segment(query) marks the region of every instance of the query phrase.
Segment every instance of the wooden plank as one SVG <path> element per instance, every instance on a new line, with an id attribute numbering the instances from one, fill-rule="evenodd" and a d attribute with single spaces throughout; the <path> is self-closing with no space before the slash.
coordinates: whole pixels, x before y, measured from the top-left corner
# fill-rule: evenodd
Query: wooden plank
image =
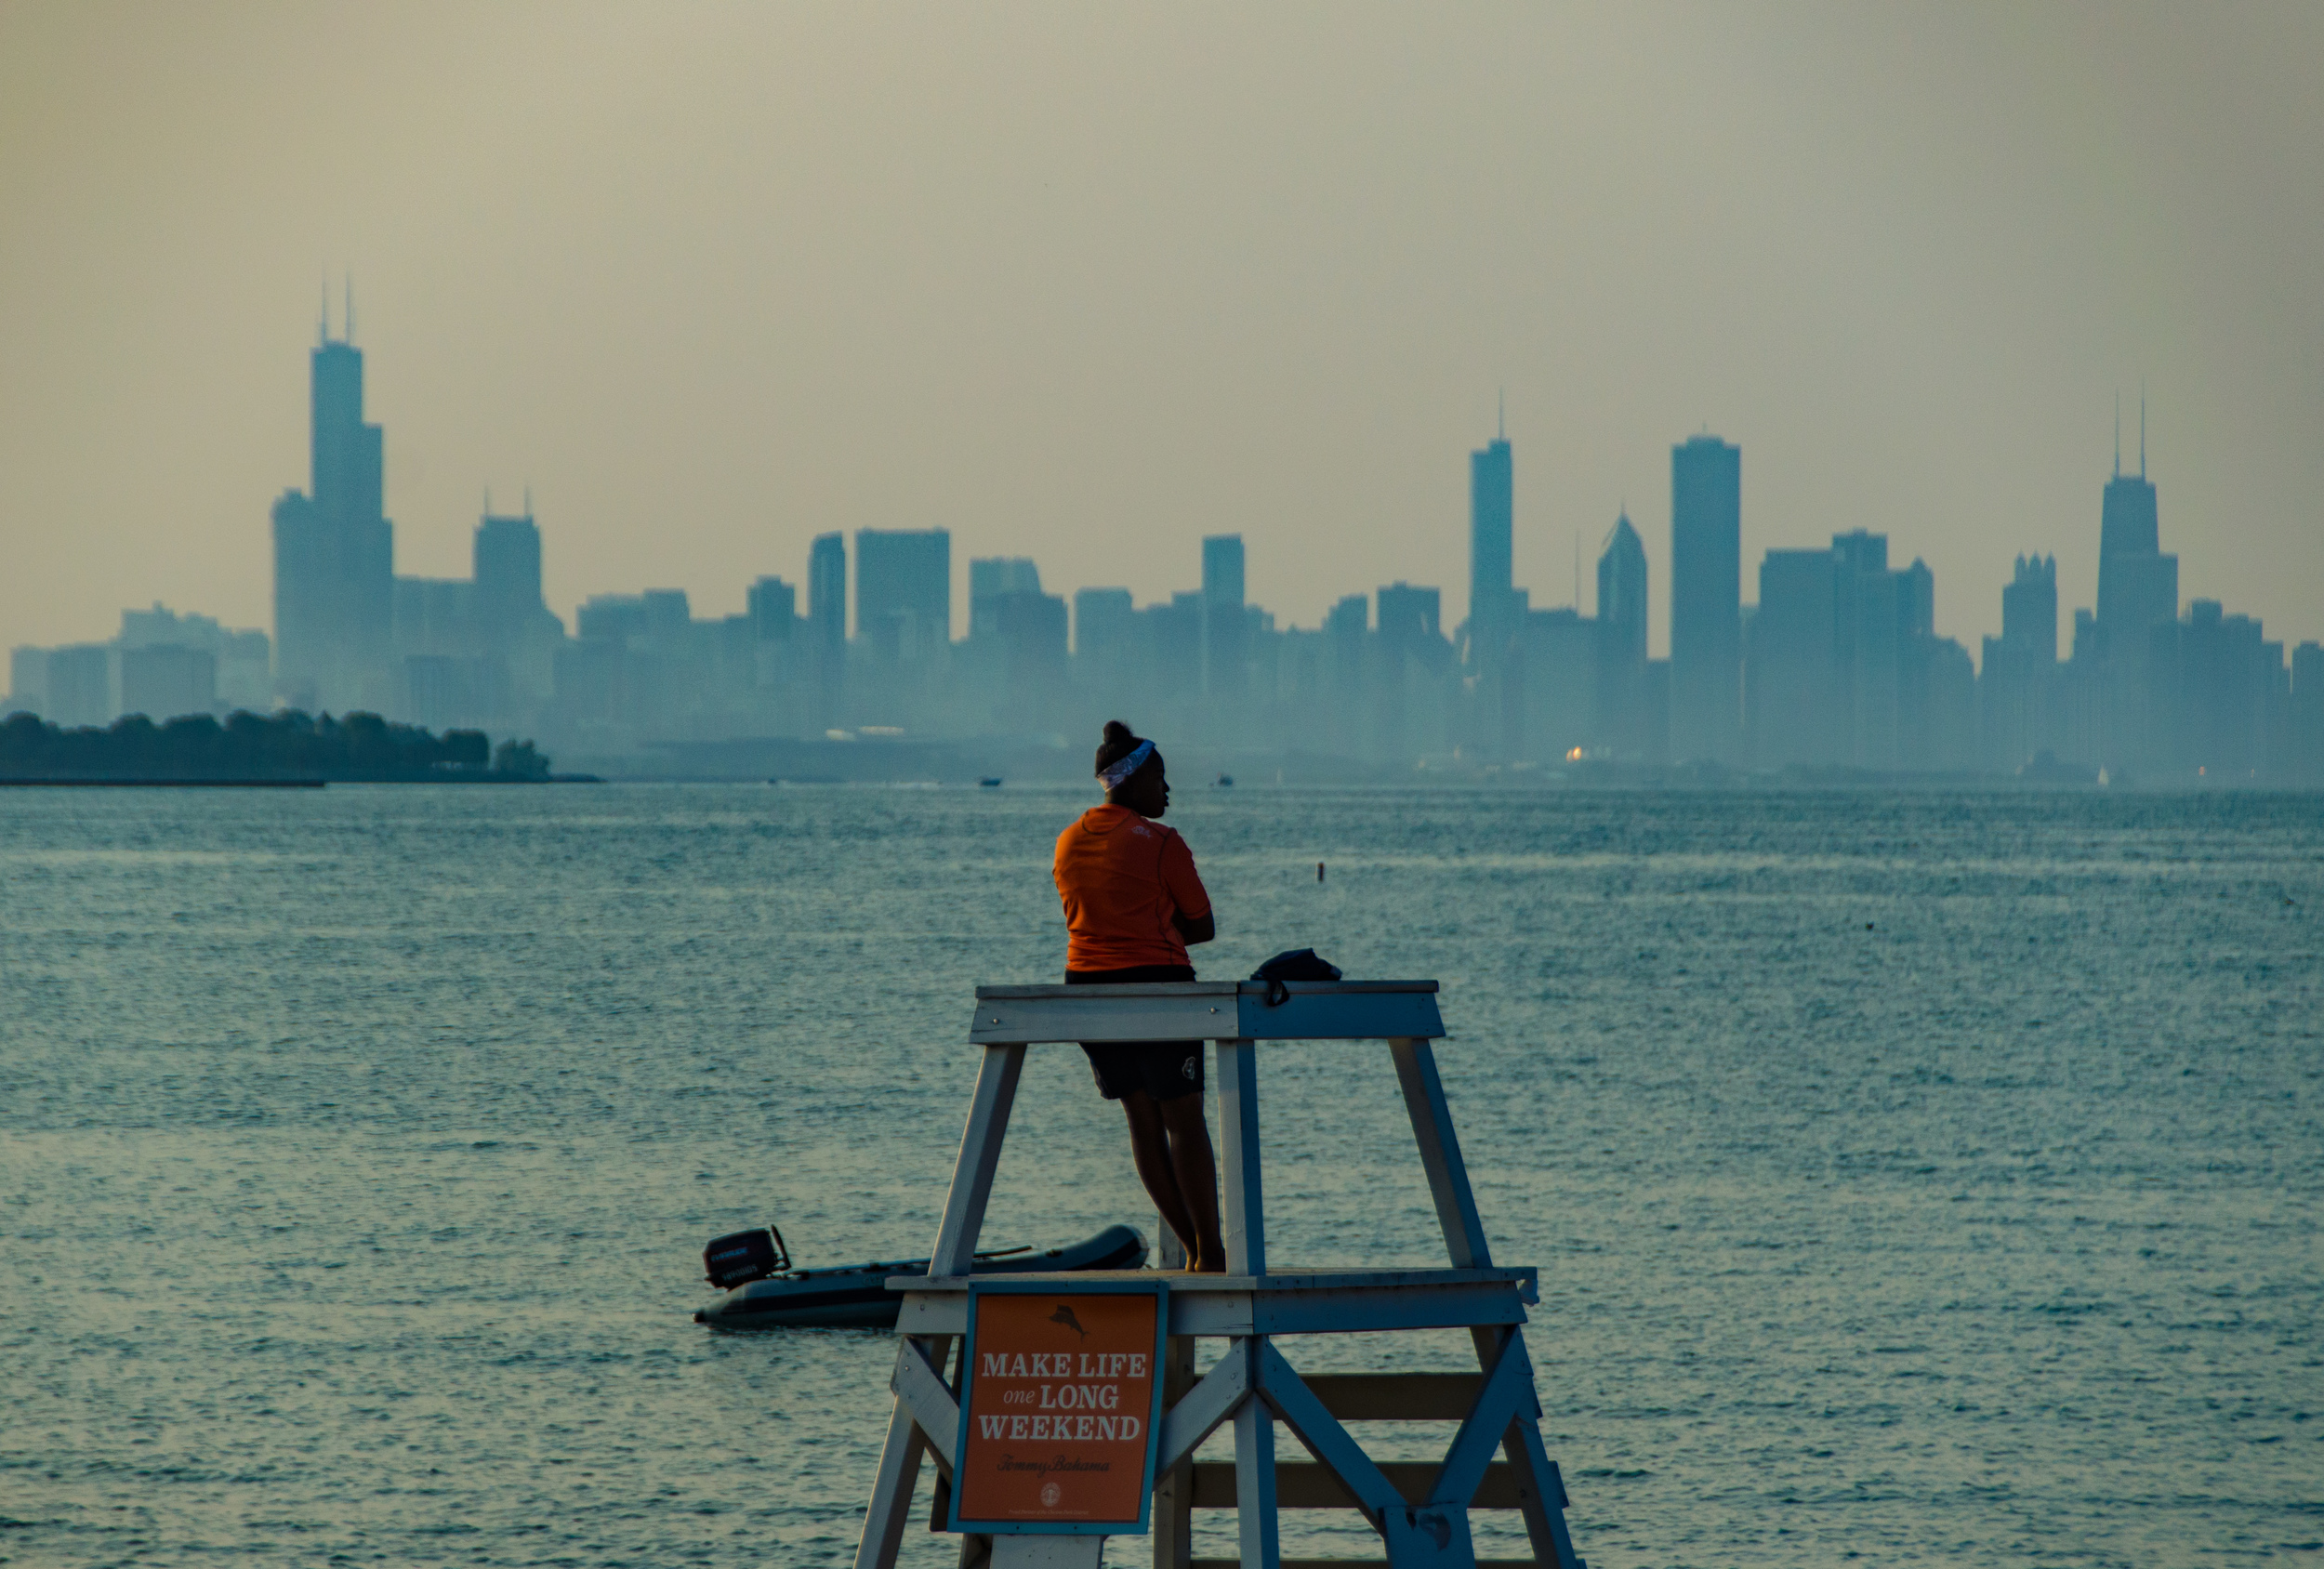
<path id="1" fill-rule="evenodd" d="M 1365 1569 L 1384 1563 L 1384 1559 L 1348 1560 L 1284 1558 L 1280 1562 L 1280 1569 Z M 1537 1569 L 1537 1561 L 1533 1559 L 1476 1559 L 1475 1569 Z M 1221 1559 L 1195 1559 L 1183 1569 L 1237 1569 L 1238 1561 Z"/>
<path id="2" fill-rule="evenodd" d="M 1287 1000 L 1270 1008 L 1266 985 L 1255 982 L 1171 982 L 1127 985 L 981 987 L 970 1034 L 971 1042 L 983 1045 L 1145 1039 L 1327 1039 L 1435 1038 L 1444 1035 L 1433 982 L 1287 982 Z"/>
<path id="3" fill-rule="evenodd" d="M 1496 1365 L 1486 1377 L 1473 1409 L 1466 1416 L 1445 1458 L 1430 1502 L 1462 1506 L 1480 1481 L 1503 1435 L 1521 1414 L 1530 1422 L 1538 1412 L 1522 1338 L 1513 1334 L 1505 1340 Z"/>
<path id="4" fill-rule="evenodd" d="M 1445 1034 L 1433 993 L 1350 994 L 1327 983 L 1312 986 L 1288 982 L 1288 996 L 1279 1005 L 1270 1006 L 1263 989 L 1256 993 L 1247 988 L 1238 998 L 1239 1033 L 1248 1039 L 1287 1040 L 1380 1039 L 1395 1037 L 1435 1038 Z"/>
<path id="5" fill-rule="evenodd" d="M 1333 1333 L 1523 1324 L 1527 1318 L 1519 1292 L 1512 1286 L 1477 1284 L 1344 1289 L 1337 1292 L 1259 1293 L 1251 1301 L 1252 1332 L 1272 1335 Z M 1197 1322 L 1191 1305 L 1185 1323 Z"/>
<path id="6" fill-rule="evenodd" d="M 1153 1569 L 1190 1569 L 1192 1555 L 1192 1487 L 1191 1447 L 1172 1461 L 1166 1457 L 1175 1454 L 1167 1416 L 1158 1448 L 1165 1458 L 1158 1468 L 1152 1515 Z M 1190 1338 L 1172 1337 L 1166 1343 L 1164 1376 L 1165 1411 L 1175 1413 L 1195 1385 L 1195 1341 Z"/>
<path id="7" fill-rule="evenodd" d="M 1269 1276 L 1263 1284 L 1248 1278 L 1176 1275 L 1169 1296 L 1169 1334 L 1175 1336 L 1235 1337 L 1255 1333 L 1304 1334 L 1442 1327 L 1478 1327 L 1487 1334 L 1526 1321 L 1525 1300 L 1533 1295 L 1531 1271 L 1346 1272 L 1344 1285 L 1320 1273 Z M 934 1281 L 912 1277 L 899 1313 L 898 1333 L 909 1335 L 960 1334 L 966 1329 L 966 1281 L 957 1277 Z M 1062 1290 L 1116 1277 L 1116 1271 L 1040 1277 L 1012 1276 L 1013 1281 L 1038 1279 Z"/>
<path id="8" fill-rule="evenodd" d="M 1327 1467 L 1310 1462 L 1280 1461 L 1274 1470 L 1277 1509 L 1357 1509 L 1361 1507 Z M 1238 1507 L 1237 1468 L 1222 1461 L 1197 1461 L 1195 1465 L 1193 1505 L 1197 1509 L 1229 1509 Z M 1441 1468 L 1435 1461 L 1380 1461 L 1375 1466 L 1407 1504 L 1426 1503 Z M 1520 1507 L 1518 1481 L 1505 1461 L 1489 1465 L 1469 1508 L 1512 1510 Z"/>
<path id="9" fill-rule="evenodd" d="M 1535 1421 L 1521 1419 L 1512 1424 L 1503 1446 L 1518 1471 L 1521 1487 L 1521 1507 L 1525 1510 L 1529 1539 L 1539 1561 L 1561 1569 L 1583 1569 L 1583 1564 L 1575 1549 L 1563 1512 L 1570 1504 L 1557 1466 L 1548 1458 Z M 1538 1482 L 1528 1483 L 1523 1479 L 1527 1471 Z"/>
<path id="10" fill-rule="evenodd" d="M 899 1397 L 895 1401 L 853 1562 L 853 1569 L 893 1569 L 900 1548 L 925 1444 L 908 1404 Z"/>
<path id="11" fill-rule="evenodd" d="M 1258 1391 L 1296 1437 L 1360 1502 L 1366 1516 L 1380 1529 L 1386 1515 L 1402 1502 L 1377 1467 L 1270 1343 L 1257 1340 Z"/>
<path id="12" fill-rule="evenodd" d="M 1302 1292 L 1327 1294 L 1357 1288 L 1370 1289 L 1471 1285 L 1512 1286 L 1526 1303 L 1538 1302 L 1538 1268 L 1534 1266 L 1498 1266 L 1483 1269 L 1459 1270 L 1440 1266 L 1331 1267 L 1296 1266 L 1277 1268 L 1264 1277 L 1232 1274 L 1173 1274 L 1169 1294 L 1249 1295 L 1258 1292 L 1281 1297 Z M 1006 1277 L 1013 1282 L 1069 1291 L 1075 1284 L 1150 1282 L 1154 1272 L 1142 1270 L 1017 1272 Z M 967 1294 L 972 1280 L 990 1276 L 953 1275 L 893 1275 L 884 1285 L 910 1299 L 923 1295 Z"/>
<path id="13" fill-rule="evenodd" d="M 1220 1360 L 1206 1376 L 1167 1411 L 1158 1443 L 1158 1469 L 1166 1470 L 1182 1465 L 1211 1432 L 1234 1415 L 1250 1392 L 1248 1358 L 1233 1354 Z"/>
<path id="14" fill-rule="evenodd" d="M 1385 1563 L 1380 1558 L 1356 1560 L 1285 1558 L 1280 1561 L 1281 1569 L 1365 1569 Z M 1475 1560 L 1475 1569 L 1537 1569 L 1537 1561 L 1533 1559 L 1480 1559 Z M 1237 1569 L 1238 1561 L 1223 1559 L 1194 1559 L 1182 1569 Z"/>
<path id="15" fill-rule="evenodd" d="M 1421 1372 L 1374 1374 L 1302 1374 L 1303 1381 L 1332 1416 L 1340 1420 L 1400 1420 L 1464 1421 L 1485 1382 L 1482 1374 Z"/>
<path id="16" fill-rule="evenodd" d="M 1233 995 L 1159 997 L 1141 995 L 1128 986 L 1085 986 L 1061 989 L 1073 995 L 1041 998 L 979 1001 L 969 1038 L 977 1045 L 1128 1040 L 1204 1040 L 1234 1035 L 1237 1029 L 1237 999 Z"/>
<path id="17" fill-rule="evenodd" d="M 1228 1470 L 1234 1478 L 1238 1500 L 1238 1532 L 1241 1569 L 1280 1569 L 1277 1483 L 1274 1421 L 1268 1410 L 1260 1401 L 1246 1399 L 1234 1417 L 1235 1459 Z M 1229 1354 L 1247 1359 L 1254 1356 L 1260 1343 L 1237 1339 Z M 1195 1507 L 1199 1507 L 1200 1483 L 1197 1480 Z"/>
<path id="18" fill-rule="evenodd" d="M 956 1466 L 955 1450 L 959 1420 L 958 1405 L 953 1393 L 917 1341 L 907 1337 L 900 1347 L 897 1365 L 891 1383 L 893 1391 L 911 1410 L 919 1427 L 924 1442 L 948 1471 Z"/>
<path id="19" fill-rule="evenodd" d="M 1217 1042 L 1217 1088 L 1221 1135 L 1225 1146 L 1223 1226 L 1229 1275 L 1259 1277 L 1266 1273 L 1261 1143 L 1256 1086 L 1256 1050 L 1250 1040 L 1222 1039 Z"/>
<path id="20" fill-rule="evenodd" d="M 963 1276 L 971 1271 L 1025 1054 L 1023 1046 L 987 1047 L 976 1084 L 929 1271 L 931 1275 Z"/>
<path id="21" fill-rule="evenodd" d="M 1460 1269 L 1490 1267 L 1489 1250 L 1431 1048 L 1425 1039 L 1401 1038 L 1391 1041 L 1391 1048 L 1419 1150 L 1452 1264 Z"/>
<path id="22" fill-rule="evenodd" d="M 1263 995 L 1268 989 L 1268 982 L 1250 981 L 1195 982 L 1146 982 L 1108 986 L 1109 992 L 1127 995 Z M 1404 993 L 1439 994 L 1441 984 L 1433 980 L 1341 981 L 1338 982 L 1292 982 L 1285 983 L 1294 990 L 1321 995 L 1385 995 Z M 1081 988 L 1059 984 L 981 984 L 974 989 L 978 1000 L 1004 1000 L 1049 997 L 1076 992 Z"/>

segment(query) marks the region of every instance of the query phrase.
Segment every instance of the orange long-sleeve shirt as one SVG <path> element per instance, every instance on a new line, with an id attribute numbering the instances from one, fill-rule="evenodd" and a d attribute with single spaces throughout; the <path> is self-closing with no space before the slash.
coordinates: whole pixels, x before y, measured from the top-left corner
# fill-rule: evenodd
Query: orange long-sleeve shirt
<path id="1" fill-rule="evenodd" d="M 1108 804 L 1090 809 L 1059 836 L 1052 872 L 1069 927 L 1067 969 L 1085 971 L 1189 963 L 1185 945 L 1170 918 L 1174 914 L 1199 918 L 1212 908 L 1187 845 L 1176 832 L 1125 807 Z"/>

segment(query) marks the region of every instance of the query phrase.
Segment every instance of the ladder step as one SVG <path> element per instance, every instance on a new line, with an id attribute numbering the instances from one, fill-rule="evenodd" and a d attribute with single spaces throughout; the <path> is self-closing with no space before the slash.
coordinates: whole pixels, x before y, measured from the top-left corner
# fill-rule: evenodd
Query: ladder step
<path id="1" fill-rule="evenodd" d="M 1340 1420 L 1432 1420 L 1459 1422 L 1467 1417 L 1485 1381 L 1478 1372 L 1421 1372 L 1380 1374 L 1307 1374 L 1301 1378 L 1332 1416 Z"/>
<path id="2" fill-rule="evenodd" d="M 1314 1462 L 1278 1462 L 1276 1468 L 1277 1509 L 1354 1509 L 1357 1503 L 1327 1468 Z M 1230 1509 L 1237 1506 L 1235 1463 L 1229 1461 L 1197 1461 L 1194 1467 L 1193 1508 Z M 1379 1470 L 1408 1503 L 1425 1502 L 1442 1466 L 1433 1461 L 1405 1462 L 1379 1462 Z M 1507 1461 L 1492 1461 L 1470 1508 L 1512 1510 L 1520 1507 L 1518 1480 Z"/>
<path id="3" fill-rule="evenodd" d="M 1359 1565 L 1380 1565 L 1385 1560 L 1297 1559 L 1280 1559 L 1280 1569 L 1353 1569 Z M 1476 1569 L 1537 1569 L 1538 1560 L 1526 1559 L 1477 1559 Z M 1240 1569 L 1241 1561 L 1237 1559 L 1195 1559 L 1191 1561 L 1191 1569 Z"/>

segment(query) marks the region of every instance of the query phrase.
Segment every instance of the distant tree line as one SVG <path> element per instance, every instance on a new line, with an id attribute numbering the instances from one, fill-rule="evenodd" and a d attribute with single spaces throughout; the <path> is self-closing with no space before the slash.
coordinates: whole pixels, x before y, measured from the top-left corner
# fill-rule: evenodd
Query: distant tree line
<path id="1" fill-rule="evenodd" d="M 222 722 L 208 714 L 180 716 L 157 724 L 142 714 L 124 716 L 106 728 L 64 729 L 29 713 L 18 712 L 0 722 L 0 778 L 153 780 L 310 779 L 341 782 L 429 782 L 547 780 L 550 763 L 529 741 L 504 741 L 495 752 L 482 731 L 453 730 L 440 734 L 363 712 L 314 716 L 294 710 L 264 715 L 236 710 Z"/>

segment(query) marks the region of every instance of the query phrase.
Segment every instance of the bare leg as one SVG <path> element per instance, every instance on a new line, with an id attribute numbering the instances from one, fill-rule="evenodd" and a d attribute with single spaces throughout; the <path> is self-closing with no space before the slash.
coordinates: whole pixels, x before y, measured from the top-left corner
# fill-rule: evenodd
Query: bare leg
<path id="1" fill-rule="evenodd" d="M 1220 1220 L 1215 1157 L 1205 1119 L 1203 1096 L 1190 1093 L 1159 1103 L 1158 1114 L 1169 1136 L 1169 1154 L 1178 1193 L 1193 1221 L 1198 1242 L 1189 1250 L 1194 1261 L 1191 1268 L 1199 1272 L 1223 1272 L 1226 1266 Z"/>
<path id="2" fill-rule="evenodd" d="M 1176 1234 L 1190 1258 L 1200 1257 L 1200 1241 L 1196 1227 L 1180 1186 L 1174 1167 L 1170 1138 L 1165 1123 L 1166 1111 L 1142 1090 L 1123 1096 L 1120 1102 L 1129 1119 L 1135 1167 L 1164 1223 Z M 1216 1233 L 1215 1203 L 1213 1199 L 1212 1233 Z"/>

